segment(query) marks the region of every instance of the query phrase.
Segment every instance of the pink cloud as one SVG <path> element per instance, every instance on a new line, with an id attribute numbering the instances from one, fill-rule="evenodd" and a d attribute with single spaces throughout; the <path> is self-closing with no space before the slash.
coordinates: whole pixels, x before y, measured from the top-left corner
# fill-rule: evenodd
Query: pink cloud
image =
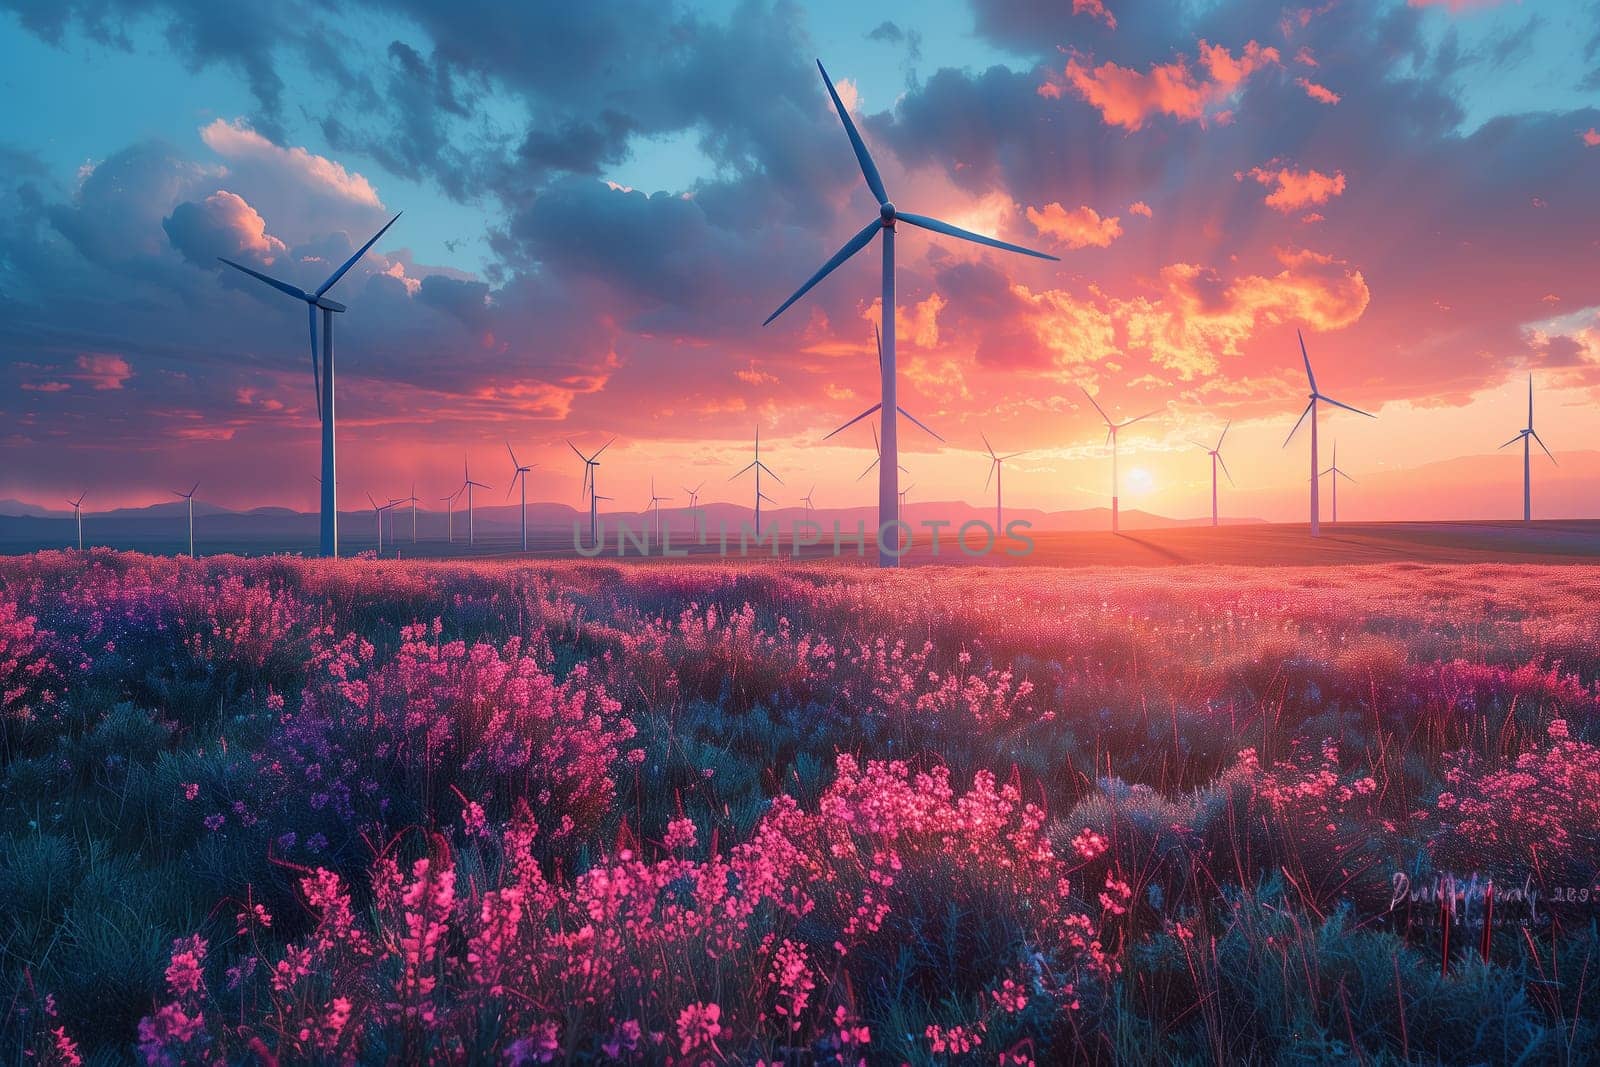
<path id="1" fill-rule="evenodd" d="M 1103 217 L 1091 207 L 1083 206 L 1070 210 L 1064 209 L 1060 203 L 1052 202 L 1039 209 L 1028 207 L 1026 217 L 1040 233 L 1053 237 L 1069 249 L 1077 249 L 1090 246 L 1104 248 L 1109 246 L 1123 233 L 1118 217 Z"/>
<path id="2" fill-rule="evenodd" d="M 1146 73 L 1108 61 L 1097 67 L 1087 66 L 1075 56 L 1070 58 L 1064 73 L 1068 87 L 1102 113 L 1105 123 L 1138 131 L 1150 117 L 1164 114 L 1182 121 L 1203 121 L 1213 109 L 1229 100 L 1253 73 L 1280 62 L 1278 50 L 1250 41 L 1236 58 L 1225 46 L 1212 45 L 1203 40 L 1199 44 L 1198 73 L 1182 55 L 1171 62 L 1155 64 Z M 1062 87 L 1051 81 L 1040 87 L 1040 94 L 1051 97 L 1062 96 Z"/>
<path id="3" fill-rule="evenodd" d="M 1408 0 L 1409 6 L 1418 8 L 1425 7 L 1443 7 L 1452 13 L 1457 14 L 1468 10 L 1486 8 L 1496 6 L 1503 0 Z"/>
<path id="4" fill-rule="evenodd" d="M 219 118 L 201 129 L 200 136 L 207 146 L 225 158 L 256 163 L 337 198 L 367 207 L 380 208 L 382 204 L 374 188 L 366 178 L 325 157 L 314 154 L 301 147 L 287 148 L 277 144 L 254 130 L 243 119 L 231 123 Z"/>
<path id="5" fill-rule="evenodd" d="M 96 390 L 120 390 L 133 373 L 130 364 L 121 356 L 89 353 L 78 356 L 76 362 L 79 372 L 75 377 L 87 383 Z"/>
<path id="6" fill-rule="evenodd" d="M 1319 102 L 1330 105 L 1338 104 L 1342 98 L 1339 94 L 1314 81 L 1304 77 L 1296 78 L 1296 84 L 1300 86 L 1310 98 Z"/>
<path id="7" fill-rule="evenodd" d="M 1115 17 L 1106 7 L 1103 0 L 1073 0 L 1073 14 L 1086 14 L 1102 20 L 1108 28 L 1114 30 L 1117 26 L 1117 21 Z"/>
<path id="8" fill-rule="evenodd" d="M 1295 57 L 1295 61 L 1303 66 L 1317 67 L 1319 64 L 1312 51 L 1308 46 L 1301 46 L 1296 53 Z"/>
<path id="9" fill-rule="evenodd" d="M 1249 177 L 1272 190 L 1263 201 L 1269 206 L 1286 214 L 1309 206 L 1323 204 L 1343 194 L 1347 181 L 1341 170 L 1330 175 L 1314 170 L 1298 171 L 1287 168 L 1273 170 L 1257 167 L 1247 172 L 1239 172 L 1234 176 L 1239 180 Z"/>
<path id="10" fill-rule="evenodd" d="M 1146 218 L 1151 218 L 1153 213 L 1148 204 L 1141 200 L 1135 202 L 1129 206 L 1128 210 L 1130 214 L 1140 215 Z"/>
<path id="11" fill-rule="evenodd" d="M 1580 138 L 1585 145 L 1589 147 L 1600 147 L 1600 131 L 1593 126 L 1586 131 L 1580 134 Z"/>

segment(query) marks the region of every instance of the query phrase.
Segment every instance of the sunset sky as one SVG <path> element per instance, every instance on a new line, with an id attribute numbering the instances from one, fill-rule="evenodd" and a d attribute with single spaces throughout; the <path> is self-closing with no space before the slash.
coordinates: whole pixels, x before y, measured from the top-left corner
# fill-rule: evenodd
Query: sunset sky
<path id="1" fill-rule="evenodd" d="M 1520 456 L 1480 461 L 1524 425 L 1528 373 L 1538 388 L 1537 428 L 1563 465 L 1535 469 L 1535 514 L 1600 516 L 1600 7 L 1586 0 L 1329 0 L 1303 7 L 1259 0 L 970 0 L 966 3 L 741 2 L 217 4 L 201 0 L 0 2 L 0 495 L 55 506 L 87 486 L 92 507 L 152 502 L 197 479 L 213 504 L 315 507 L 318 431 L 302 307 L 217 264 L 222 254 L 311 288 L 397 210 L 405 215 L 332 295 L 351 307 L 337 322 L 342 507 L 374 495 L 439 497 L 459 484 L 463 450 L 480 481 L 507 484 L 506 438 L 535 469 L 529 496 L 578 503 L 581 467 L 564 440 L 592 449 L 614 433 L 601 491 L 642 508 L 650 486 L 706 483 L 703 500 L 747 500 L 730 475 L 747 462 L 756 425 L 786 505 L 815 485 L 818 506 L 870 504 L 871 433 L 865 422 L 824 445 L 819 438 L 878 398 L 871 325 L 878 315 L 876 248 L 844 266 L 769 328 L 760 322 L 876 211 L 813 63 L 826 62 L 900 206 L 1052 252 L 1060 263 L 1024 259 L 904 228 L 899 243 L 901 404 L 948 439 L 942 446 L 908 426 L 900 439 L 915 498 L 985 500 L 980 431 L 1007 453 L 1007 502 L 1052 510 L 1105 504 L 1109 471 L 1103 428 L 1080 385 L 1114 413 L 1163 412 L 1123 435 L 1124 506 L 1189 517 L 1209 511 L 1209 463 L 1200 448 L 1231 418 L 1224 513 L 1303 520 L 1307 443 L 1281 447 L 1307 392 L 1294 332 L 1303 328 L 1322 390 L 1379 417 L 1325 413 L 1321 434 L 1360 483 L 1340 489 L 1342 518 L 1520 516 Z"/>

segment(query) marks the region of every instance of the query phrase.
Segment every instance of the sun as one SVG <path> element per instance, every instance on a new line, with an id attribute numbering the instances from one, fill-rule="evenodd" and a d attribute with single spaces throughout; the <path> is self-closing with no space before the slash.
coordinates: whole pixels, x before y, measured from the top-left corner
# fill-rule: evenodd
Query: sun
<path id="1" fill-rule="evenodd" d="M 1135 467 L 1128 470 L 1124 476 L 1123 489 L 1132 494 L 1146 494 L 1152 492 L 1155 488 L 1155 480 L 1153 474 L 1145 467 Z"/>

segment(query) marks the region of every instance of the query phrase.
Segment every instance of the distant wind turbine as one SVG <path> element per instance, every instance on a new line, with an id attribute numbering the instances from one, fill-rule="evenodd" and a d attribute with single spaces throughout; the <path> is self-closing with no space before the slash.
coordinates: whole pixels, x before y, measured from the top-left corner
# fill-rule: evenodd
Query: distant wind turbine
<path id="1" fill-rule="evenodd" d="M 813 485 L 806 495 L 801 499 L 805 505 L 807 519 L 810 515 L 815 509 L 813 498 L 815 485 Z"/>
<path id="2" fill-rule="evenodd" d="M 991 459 L 991 463 L 985 485 L 986 490 L 990 480 L 994 481 L 996 492 L 996 532 L 1004 531 L 1002 486 L 1003 462 L 1024 454 L 1020 452 L 1001 456 L 996 454 L 985 435 L 979 434 Z"/>
<path id="3" fill-rule="evenodd" d="M 81 505 L 88 492 L 85 489 L 76 500 L 67 501 L 73 509 L 77 530 L 77 547 L 80 552 L 83 547 Z"/>
<path id="4" fill-rule="evenodd" d="M 393 499 L 380 506 L 368 491 L 367 496 L 374 511 L 377 525 L 377 553 L 381 557 L 383 546 L 383 516 L 385 512 L 399 505 L 402 501 Z"/>
<path id="5" fill-rule="evenodd" d="M 442 502 L 446 503 L 447 511 L 447 529 L 448 541 L 453 544 L 453 504 L 463 491 L 464 486 L 458 488 L 450 494 L 439 498 Z"/>
<path id="6" fill-rule="evenodd" d="M 1337 500 L 1337 490 L 1338 480 L 1341 476 L 1354 484 L 1355 479 L 1337 465 L 1337 441 L 1334 441 L 1332 462 L 1329 468 L 1321 472 L 1321 476 L 1330 476 L 1332 487 L 1332 521 L 1335 525 L 1338 521 Z"/>
<path id="7" fill-rule="evenodd" d="M 899 504 L 902 508 L 905 506 L 908 493 L 915 487 L 914 483 L 898 491 Z"/>
<path id="8" fill-rule="evenodd" d="M 1112 532 L 1118 532 L 1120 525 L 1119 478 L 1118 469 L 1118 435 L 1121 430 L 1158 413 L 1158 409 L 1118 423 L 1114 422 L 1087 391 L 1080 386 L 1081 390 L 1102 417 L 1108 428 L 1107 442 L 1112 448 L 1112 503 L 1111 510 Z"/>
<path id="9" fill-rule="evenodd" d="M 579 499 L 587 496 L 590 502 L 591 536 L 591 546 L 598 545 L 598 500 L 612 498 L 597 498 L 595 478 L 600 456 L 615 440 L 614 436 L 591 456 L 586 456 L 568 439 L 569 448 L 585 463 L 582 492 Z"/>
<path id="10" fill-rule="evenodd" d="M 875 458 L 861 474 L 857 476 L 856 482 L 860 480 L 877 468 L 881 460 L 882 450 L 876 424 L 873 424 L 872 429 L 875 451 Z M 899 473 L 909 473 L 908 469 L 903 464 L 899 466 Z"/>
<path id="11" fill-rule="evenodd" d="M 526 492 L 526 474 L 538 465 L 521 465 L 507 441 L 507 447 L 513 466 L 514 473 L 511 483 L 508 487 L 507 500 L 520 479 L 522 493 L 520 510 L 521 522 L 521 551 L 527 553 Z"/>
<path id="12" fill-rule="evenodd" d="M 321 477 L 320 554 L 325 557 L 337 556 L 337 527 L 335 439 L 335 371 L 333 337 L 333 313 L 346 311 L 346 306 L 325 296 L 400 217 L 398 213 L 346 261 L 315 291 L 308 293 L 297 287 L 222 257 L 222 262 L 278 290 L 307 304 L 312 366 L 317 397 L 317 407 L 322 428 Z M 320 308 L 322 312 L 322 342 L 321 365 L 319 369 L 317 313 Z"/>
<path id="13" fill-rule="evenodd" d="M 188 517 L 188 553 L 190 557 L 194 558 L 193 509 L 193 499 L 198 487 L 198 481 L 187 493 L 181 491 L 173 490 L 174 495 L 186 500 Z"/>
<path id="14" fill-rule="evenodd" d="M 402 498 L 396 501 L 397 504 L 410 504 L 411 508 L 411 515 L 413 522 L 413 544 L 417 544 L 417 507 L 419 500 L 415 492 L 415 483 L 413 482 L 411 494 L 406 498 Z"/>
<path id="15" fill-rule="evenodd" d="M 896 307 L 894 245 L 897 221 L 991 247 L 1049 260 L 1056 257 L 959 228 L 939 220 L 898 210 L 889 198 L 877 168 L 840 97 L 819 60 L 818 67 L 855 154 L 865 182 L 879 205 L 878 214 L 840 249 L 765 321 L 769 324 L 831 272 L 867 246 L 875 236 L 882 235 L 882 332 L 880 369 L 881 395 L 879 407 L 884 411 L 882 449 L 889 459 L 879 466 L 879 529 L 898 520 L 898 455 L 897 420 L 887 415 L 900 410 L 897 401 L 895 327 Z M 898 565 L 898 554 L 879 543 L 879 566 L 890 567 Z"/>
<path id="16" fill-rule="evenodd" d="M 469 536 L 469 545 L 475 544 L 475 513 L 473 489 L 478 486 L 489 490 L 492 486 L 472 480 L 468 469 L 467 458 L 464 453 L 464 478 L 463 487 L 466 493 L 467 501 Z"/>
<path id="17" fill-rule="evenodd" d="M 1283 444 L 1285 448 L 1309 414 L 1311 419 L 1310 430 L 1310 534 L 1314 537 L 1320 536 L 1320 511 L 1319 490 L 1320 474 L 1318 462 L 1318 433 L 1317 406 L 1319 401 L 1371 418 L 1376 416 L 1319 393 L 1301 332 L 1297 329 L 1297 336 L 1301 349 L 1310 391 L 1308 404 Z"/>
<path id="18" fill-rule="evenodd" d="M 1219 526 L 1218 497 L 1218 483 L 1217 476 L 1219 464 L 1224 475 L 1226 475 L 1231 485 L 1235 484 L 1222 458 L 1220 450 L 1224 439 L 1231 425 L 1230 419 L 1219 436 L 1216 446 L 1212 447 L 1198 441 L 1190 441 L 1196 446 L 1207 451 L 1211 460 L 1212 500 L 1212 526 Z"/>
<path id="19" fill-rule="evenodd" d="M 1531 455 L 1530 440 L 1538 442 L 1553 464 L 1559 465 L 1534 428 L 1533 409 L 1533 385 L 1530 373 L 1528 380 L 1528 419 L 1526 427 L 1500 448 L 1506 448 L 1520 439 L 1524 446 L 1524 524 L 1531 523 Z"/>
<path id="20" fill-rule="evenodd" d="M 755 471 L 755 498 L 754 502 L 755 524 L 755 534 L 759 538 L 761 527 L 761 503 L 763 499 L 771 503 L 776 503 L 761 490 L 761 475 L 763 471 L 780 484 L 783 484 L 781 479 L 759 459 L 759 424 L 755 436 L 755 457 L 752 463 L 728 479 L 733 480 L 751 471 Z"/>
<path id="21" fill-rule="evenodd" d="M 652 475 L 651 482 L 651 493 L 650 500 L 646 510 L 654 509 L 656 514 L 656 539 L 658 544 L 664 543 L 662 539 L 662 522 L 660 504 L 673 498 L 656 494 L 654 484 L 654 479 Z"/>

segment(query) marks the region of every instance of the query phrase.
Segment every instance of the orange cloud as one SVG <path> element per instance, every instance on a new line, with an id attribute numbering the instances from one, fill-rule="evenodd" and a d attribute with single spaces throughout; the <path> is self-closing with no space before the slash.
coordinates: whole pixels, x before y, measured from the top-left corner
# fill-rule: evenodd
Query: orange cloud
<path id="1" fill-rule="evenodd" d="M 1320 66 L 1312 51 L 1308 46 L 1301 46 L 1298 50 L 1295 56 L 1295 61 L 1302 65 L 1313 67 Z"/>
<path id="2" fill-rule="evenodd" d="M 1117 21 L 1115 17 L 1106 7 L 1103 0 L 1073 0 L 1073 14 L 1087 14 L 1103 21 L 1108 28 L 1114 30 L 1117 26 Z"/>
<path id="3" fill-rule="evenodd" d="M 1140 215 L 1146 218 L 1152 218 L 1152 211 L 1148 204 L 1142 200 L 1135 202 L 1129 206 L 1128 210 L 1130 214 Z"/>
<path id="4" fill-rule="evenodd" d="M 1338 104 L 1342 98 L 1339 94 L 1305 77 L 1296 78 L 1296 83 L 1303 89 L 1310 98 L 1319 102 L 1330 105 Z"/>
<path id="5" fill-rule="evenodd" d="M 1581 134 L 1580 137 L 1584 144 L 1590 147 L 1595 147 L 1600 146 L 1600 130 L 1592 127 Z"/>
<path id="6" fill-rule="evenodd" d="M 1087 205 L 1068 211 L 1059 202 L 1051 202 L 1042 209 L 1028 208 L 1025 215 L 1040 233 L 1053 237 L 1068 248 L 1077 249 L 1089 246 L 1105 248 L 1122 234 L 1119 217 L 1104 217 Z"/>
<path id="7" fill-rule="evenodd" d="M 896 321 L 897 342 L 925 349 L 932 349 L 939 344 L 940 335 L 938 315 L 947 306 L 947 299 L 935 291 L 921 302 L 909 305 L 902 305 L 897 308 Z M 882 300 L 878 297 L 866 308 L 863 317 L 869 321 L 876 322 L 881 321 Z"/>
<path id="8" fill-rule="evenodd" d="M 1199 42 L 1199 75 L 1182 55 L 1170 63 L 1155 64 L 1145 73 L 1110 62 L 1092 68 L 1073 55 L 1064 72 L 1068 87 L 1101 112 L 1105 123 L 1138 131 L 1151 116 L 1164 114 L 1182 121 L 1203 121 L 1212 110 L 1231 98 L 1254 72 L 1280 62 L 1278 50 L 1250 41 L 1236 58 L 1226 47 Z M 1043 96 L 1062 96 L 1062 88 L 1050 81 L 1038 89 Z"/>
<path id="9" fill-rule="evenodd" d="M 1236 173 L 1236 179 L 1241 180 L 1247 176 L 1272 189 L 1263 202 L 1282 213 L 1289 213 L 1309 206 L 1323 204 L 1345 192 L 1346 180 L 1342 171 L 1328 175 L 1315 170 L 1297 171 L 1282 167 L 1274 171 L 1257 167 L 1245 173 Z"/>

